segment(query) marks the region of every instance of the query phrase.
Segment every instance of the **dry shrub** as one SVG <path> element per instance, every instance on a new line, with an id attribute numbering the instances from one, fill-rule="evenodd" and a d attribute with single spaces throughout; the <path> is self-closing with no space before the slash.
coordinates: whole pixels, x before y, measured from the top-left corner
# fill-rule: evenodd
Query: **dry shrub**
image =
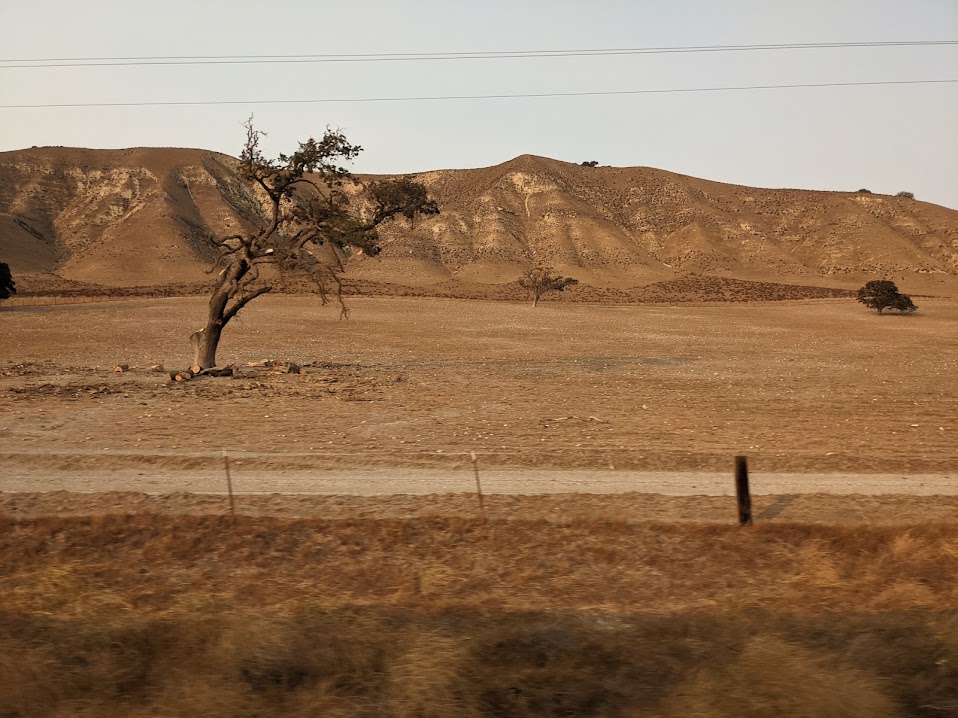
<path id="1" fill-rule="evenodd" d="M 772 716 L 787 716 L 791 718 L 892 718 L 901 715 L 892 701 L 881 692 L 879 679 L 859 669 L 830 665 L 809 651 L 774 636 L 760 636 L 748 642 L 739 655 L 726 664 L 709 666 L 698 672 L 678 688 L 675 695 L 666 705 L 666 714 L 688 718 L 714 718 L 720 716 L 734 716 L 738 718 L 766 718 Z"/>
<path id="2" fill-rule="evenodd" d="M 50 665 L 56 660 L 49 646 L 35 646 L 28 650 L 19 642 L 5 638 L 0 641 L 0 715 L 19 716 L 26 718 L 49 715 L 61 698 L 56 686 L 50 686 Z"/>
<path id="3" fill-rule="evenodd" d="M 387 689 L 387 698 L 390 715 L 396 718 L 477 718 L 482 714 L 466 699 L 475 678 L 464 671 L 467 652 L 467 641 L 461 636 L 454 636 L 435 631 L 424 631 L 415 635 L 406 651 L 390 664 Z"/>
<path id="4" fill-rule="evenodd" d="M 682 653 L 681 649 L 668 656 L 675 648 L 644 641 L 634 631 L 622 632 L 586 625 L 572 617 L 505 618 L 476 636 L 469 666 L 474 682 L 474 699 L 482 714 L 506 718 L 578 716 L 619 716 L 629 706 L 649 704 L 673 676 L 675 658 Z"/>
<path id="5" fill-rule="evenodd" d="M 652 615 L 520 614 L 461 611 L 398 611 L 369 607 L 327 612 L 309 611 L 286 619 L 249 614 L 200 619 L 180 614 L 157 622 L 126 615 L 106 624 L 101 617 L 63 620 L 0 613 L 0 715 L 5 718 L 195 716 L 199 718 L 348 717 L 446 718 L 579 716 L 685 718 L 689 716 L 889 717 L 899 715 L 937 716 L 958 714 L 958 615 L 910 614 L 795 616 L 763 613 Z"/>
<path id="6" fill-rule="evenodd" d="M 143 690 L 148 683 L 155 654 L 164 650 L 155 640 L 159 635 L 152 624 L 111 624 L 48 621 L 18 621 L 16 617 L 5 617 L 0 626 L 0 714 L 26 718 L 55 715 L 66 707 L 71 715 L 80 715 L 84 706 L 102 701 L 108 705 L 144 698 Z"/>
<path id="7" fill-rule="evenodd" d="M 237 685 L 250 696 L 250 701 L 281 707 L 283 715 L 301 715 L 300 710 L 319 711 L 324 715 L 348 714 L 357 702 L 378 701 L 383 676 L 387 670 L 383 657 L 391 642 L 382 638 L 381 625 L 364 630 L 368 617 L 345 612 L 336 616 L 305 615 L 289 618 L 265 618 L 250 616 L 235 616 L 227 622 L 219 639 L 209 647 L 209 658 L 226 679 Z"/>

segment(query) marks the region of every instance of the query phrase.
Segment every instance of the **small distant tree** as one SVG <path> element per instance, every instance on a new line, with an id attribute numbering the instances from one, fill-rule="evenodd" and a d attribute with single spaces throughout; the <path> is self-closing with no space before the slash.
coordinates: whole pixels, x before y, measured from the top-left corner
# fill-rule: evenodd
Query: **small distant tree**
<path id="1" fill-rule="evenodd" d="M 901 294 L 893 281 L 887 280 L 874 280 L 869 282 L 857 292 L 857 301 L 870 308 L 875 309 L 880 315 L 884 309 L 892 309 L 902 313 L 912 313 L 918 308 L 912 301 L 910 296 Z"/>
<path id="2" fill-rule="evenodd" d="M 900 191 L 894 196 L 901 198 L 910 199 L 914 199 L 915 197 L 914 193 L 907 191 Z"/>
<path id="3" fill-rule="evenodd" d="M 579 283 L 576 279 L 553 274 L 551 268 L 543 267 L 533 267 L 524 274 L 518 281 L 519 286 L 529 292 L 533 299 L 533 306 L 537 306 L 539 299 L 546 293 L 555 291 L 562 292 L 566 287 Z"/>
<path id="4" fill-rule="evenodd" d="M 8 264 L 0 262 L 0 300 L 7 300 L 11 295 L 16 293 L 16 287 Z"/>
<path id="5" fill-rule="evenodd" d="M 599 163 L 598 161 L 585 161 L 581 163 L 581 166 L 588 167 L 596 167 L 600 164 Z"/>
<path id="6" fill-rule="evenodd" d="M 862 188 L 857 190 L 858 193 L 865 194 L 872 194 L 871 190 L 870 190 L 866 188 Z"/>

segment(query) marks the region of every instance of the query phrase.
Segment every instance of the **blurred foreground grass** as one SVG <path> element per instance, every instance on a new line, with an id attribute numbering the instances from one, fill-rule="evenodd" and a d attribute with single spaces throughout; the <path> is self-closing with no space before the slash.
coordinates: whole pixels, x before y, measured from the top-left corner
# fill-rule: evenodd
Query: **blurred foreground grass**
<path id="1" fill-rule="evenodd" d="M 712 525 L 607 522 L 479 521 L 455 518 L 304 520 L 132 515 L 41 518 L 0 522 L 0 715 L 22 718 L 46 716 L 387 716 L 442 718 L 456 716 L 809 716 L 958 716 L 958 526 L 844 526 L 773 524 L 745 530 Z"/>

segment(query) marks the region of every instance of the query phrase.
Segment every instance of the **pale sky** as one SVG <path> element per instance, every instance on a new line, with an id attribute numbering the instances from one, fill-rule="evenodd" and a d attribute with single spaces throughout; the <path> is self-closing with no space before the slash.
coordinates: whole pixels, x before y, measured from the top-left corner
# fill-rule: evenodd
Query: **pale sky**
<path id="1" fill-rule="evenodd" d="M 137 146 L 199 147 L 237 155 L 243 140 L 242 122 L 251 114 L 268 136 L 265 149 L 272 154 L 296 148 L 294 143 L 334 125 L 366 149 L 353 168 L 359 172 L 395 173 L 495 165 L 523 153 L 619 166 L 650 166 L 714 180 L 763 187 L 914 192 L 917 198 L 958 209 L 958 83 L 534 98 L 246 104 L 266 100 L 329 100 L 505 94 L 597 92 L 793 84 L 958 79 L 957 45 L 431 61 L 99 67 L 12 67 L 19 61 L 55 58 L 245 55 L 429 53 L 676 47 L 732 45 L 958 40 L 957 0 L 682 0 L 573 2 L 569 0 L 420 0 L 355 2 L 211 0 L 0 0 L 0 150 L 49 145 L 113 148 Z M 9 105 L 237 101 L 226 105 L 13 108 Z"/>

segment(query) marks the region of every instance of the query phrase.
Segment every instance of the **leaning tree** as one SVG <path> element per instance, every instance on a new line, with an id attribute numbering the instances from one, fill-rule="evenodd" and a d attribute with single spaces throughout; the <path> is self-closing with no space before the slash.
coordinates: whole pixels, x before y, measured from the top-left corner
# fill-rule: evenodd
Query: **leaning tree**
<path id="1" fill-rule="evenodd" d="M 195 364 L 204 369 L 216 366 L 216 352 L 224 328 L 250 302 L 274 288 L 259 275 L 262 267 L 269 264 L 282 272 L 300 272 L 312 277 L 325 304 L 331 290 L 339 300 L 345 316 L 340 273 L 344 270 L 341 252 L 350 246 L 372 256 L 379 253 L 377 227 L 397 215 L 412 219 L 419 214 L 438 214 L 439 209 L 422 185 L 407 178 L 377 181 L 365 185 L 341 165 L 359 155 L 363 148 L 350 144 L 340 131 L 327 129 L 322 139 L 309 139 L 290 155 L 280 154 L 277 159 L 266 159 L 260 148 L 261 133 L 250 120 L 246 123 L 247 137 L 240 159 L 240 174 L 266 204 L 266 218 L 251 230 L 211 240 L 218 253 L 212 271 L 219 271 L 210 299 L 206 325 L 191 335 Z"/>

